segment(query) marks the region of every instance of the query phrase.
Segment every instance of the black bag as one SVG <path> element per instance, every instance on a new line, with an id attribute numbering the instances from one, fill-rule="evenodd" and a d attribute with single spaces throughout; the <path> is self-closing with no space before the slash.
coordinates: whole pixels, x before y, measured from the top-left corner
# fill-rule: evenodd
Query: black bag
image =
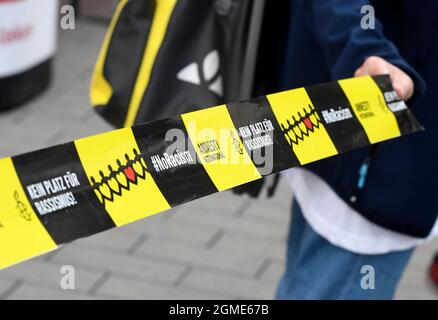
<path id="1" fill-rule="evenodd" d="M 117 127 L 131 126 L 137 123 L 150 121 L 230 101 L 240 100 L 242 79 L 252 10 L 255 2 L 251 0 L 130 0 L 121 0 L 111 24 L 97 64 L 94 71 L 91 88 L 91 102 L 98 112 L 108 121 Z"/>

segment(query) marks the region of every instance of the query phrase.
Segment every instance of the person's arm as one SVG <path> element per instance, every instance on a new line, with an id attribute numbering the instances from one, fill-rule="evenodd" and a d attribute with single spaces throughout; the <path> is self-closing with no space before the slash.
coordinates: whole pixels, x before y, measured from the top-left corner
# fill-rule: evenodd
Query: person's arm
<path id="1" fill-rule="evenodd" d="M 361 12 L 362 6 L 371 4 L 368 0 L 298 0 L 299 4 L 305 8 L 317 40 L 322 49 L 327 63 L 330 67 L 331 76 L 335 79 L 347 78 L 352 76 L 371 75 L 386 73 L 390 74 L 394 86 L 401 97 L 408 100 L 412 95 L 415 87 L 415 93 L 419 95 L 424 94 L 425 84 L 423 80 L 415 70 L 403 59 L 395 45 L 384 35 L 382 25 L 376 18 L 375 29 L 361 29 L 361 20 L 364 16 Z"/>

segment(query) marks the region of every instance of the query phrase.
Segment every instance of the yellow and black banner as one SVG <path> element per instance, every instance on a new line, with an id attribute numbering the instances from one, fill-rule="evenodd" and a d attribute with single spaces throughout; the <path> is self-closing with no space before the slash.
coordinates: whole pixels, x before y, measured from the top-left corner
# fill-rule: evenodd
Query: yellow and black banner
<path id="1" fill-rule="evenodd" d="M 388 76 L 356 78 L 278 93 L 247 101 L 218 106 L 132 127 L 109 132 L 34 152 L 0 160 L 0 269 L 55 249 L 60 245 L 116 227 L 124 225 L 207 195 L 232 188 L 261 178 L 266 175 L 312 162 L 344 152 L 418 131 L 422 128 L 405 104 L 398 97 L 392 87 Z M 264 168 L 260 162 L 260 154 L 264 155 Z M 268 162 L 269 170 L 265 170 Z"/>

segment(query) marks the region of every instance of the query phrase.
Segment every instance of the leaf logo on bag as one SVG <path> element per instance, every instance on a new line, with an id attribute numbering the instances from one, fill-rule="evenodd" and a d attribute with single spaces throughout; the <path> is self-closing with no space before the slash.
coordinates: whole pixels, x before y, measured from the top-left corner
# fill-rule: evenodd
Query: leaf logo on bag
<path id="1" fill-rule="evenodd" d="M 214 50 L 207 54 L 202 63 L 202 67 L 196 62 L 191 63 L 178 72 L 177 77 L 181 81 L 190 83 L 196 85 L 208 86 L 208 89 L 216 94 L 221 97 L 223 96 L 223 81 L 222 76 L 220 73 L 220 59 L 218 50 Z"/>

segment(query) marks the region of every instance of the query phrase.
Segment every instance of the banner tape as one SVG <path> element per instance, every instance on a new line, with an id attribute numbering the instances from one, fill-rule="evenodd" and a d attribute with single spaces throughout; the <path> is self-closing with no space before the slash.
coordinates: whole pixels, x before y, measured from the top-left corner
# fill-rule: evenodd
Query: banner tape
<path id="1" fill-rule="evenodd" d="M 344 152 L 421 130 L 421 126 L 393 89 L 388 75 L 350 79 L 282 92 L 242 102 L 213 107 L 154 122 L 109 132 L 41 150 L 0 160 L 0 268 L 4 268 L 55 249 L 60 245 L 138 220 L 204 196 L 235 187 L 261 178 L 266 175 L 312 162 Z"/>

